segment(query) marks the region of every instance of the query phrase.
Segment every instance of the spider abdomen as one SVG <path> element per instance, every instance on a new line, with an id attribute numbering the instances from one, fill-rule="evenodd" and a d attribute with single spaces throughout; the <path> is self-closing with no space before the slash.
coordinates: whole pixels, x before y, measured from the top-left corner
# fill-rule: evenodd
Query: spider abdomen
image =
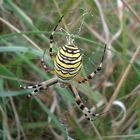
<path id="1" fill-rule="evenodd" d="M 64 45 L 64 46 L 60 48 L 56 56 L 55 62 L 54 63 L 55 67 L 55 71 L 57 75 L 60 79 L 60 80 L 64 81 L 64 82 L 72 79 L 77 75 L 81 68 L 82 61 L 82 57 L 80 51 L 78 47 L 74 45 Z"/>

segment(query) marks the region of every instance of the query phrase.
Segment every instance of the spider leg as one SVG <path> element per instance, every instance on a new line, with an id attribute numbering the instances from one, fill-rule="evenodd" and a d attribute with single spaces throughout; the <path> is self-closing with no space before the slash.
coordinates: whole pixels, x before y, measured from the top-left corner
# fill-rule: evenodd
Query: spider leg
<path id="1" fill-rule="evenodd" d="M 51 69 L 45 64 L 44 57 L 41 59 L 41 64 L 44 69 L 46 72 L 47 73 L 52 71 L 52 69 Z"/>
<path id="2" fill-rule="evenodd" d="M 39 87 L 41 85 L 39 84 L 35 84 L 37 85 L 32 85 L 24 86 L 20 85 L 20 88 L 27 89 L 34 89 Z"/>
<path id="3" fill-rule="evenodd" d="M 50 44 L 49 53 L 51 57 L 53 56 L 52 47 L 53 49 L 54 41 L 54 37 L 53 36 L 59 24 L 64 16 L 63 16 L 59 19 L 58 23 L 54 28 L 49 38 L 50 38 Z"/>
<path id="4" fill-rule="evenodd" d="M 34 89 L 31 93 L 27 95 L 27 98 L 30 98 L 34 96 L 38 96 L 36 95 L 42 90 L 47 88 L 48 87 L 41 86 L 39 87 Z"/>
<path id="5" fill-rule="evenodd" d="M 34 85 L 24 86 L 20 85 L 21 88 L 26 89 L 33 89 L 33 90 L 29 95 L 28 93 L 27 97 L 30 98 L 37 95 L 38 92 L 42 90 L 46 89 L 50 86 L 58 82 L 57 78 L 52 78 L 52 79 L 45 81 L 42 82 L 38 84 Z"/>
<path id="6" fill-rule="evenodd" d="M 33 89 L 33 91 L 29 94 L 26 96 L 29 98 L 33 96 L 37 95 L 38 92 L 43 89 L 47 89 L 46 88 L 43 84 L 43 82 L 35 85 L 24 86 L 20 85 L 20 88 L 27 89 Z"/>
<path id="7" fill-rule="evenodd" d="M 94 72 L 93 72 L 85 78 L 84 78 L 81 80 L 76 82 L 80 83 L 84 83 L 89 80 L 94 78 L 94 76 L 102 70 L 102 67 L 105 54 L 106 50 L 106 46 L 108 45 L 105 44 L 103 55 L 101 61 L 99 65 Z"/>
<path id="8" fill-rule="evenodd" d="M 52 52 L 53 47 L 54 43 L 54 37 L 53 36 L 59 24 L 64 16 L 62 16 L 59 20 L 57 25 L 56 25 L 51 33 L 50 37 L 49 38 L 50 42 L 49 51 L 50 56 L 53 60 L 55 58 L 56 54 Z M 46 51 L 45 49 L 43 56 L 41 60 L 41 63 L 43 67 L 46 72 L 50 72 L 51 71 L 45 63 L 44 58 Z"/>
<path id="9" fill-rule="evenodd" d="M 76 102 L 79 107 L 83 113 L 86 119 L 90 121 L 94 121 L 94 118 L 100 115 L 101 114 L 97 114 L 91 111 L 89 111 L 91 110 L 87 108 L 82 101 L 75 87 L 71 85 L 69 85 L 69 87 L 74 94 Z"/>

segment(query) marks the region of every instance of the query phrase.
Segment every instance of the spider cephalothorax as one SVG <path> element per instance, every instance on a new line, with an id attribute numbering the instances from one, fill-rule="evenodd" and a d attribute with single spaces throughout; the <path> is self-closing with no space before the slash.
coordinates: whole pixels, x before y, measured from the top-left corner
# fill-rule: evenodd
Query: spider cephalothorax
<path id="1" fill-rule="evenodd" d="M 50 45 L 49 52 L 50 56 L 54 58 L 54 69 L 56 73 L 57 77 L 58 78 L 53 78 L 49 80 L 41 82 L 40 84 L 28 86 L 21 86 L 22 88 L 27 89 L 35 89 L 29 95 L 28 93 L 28 97 L 32 97 L 32 96 L 37 94 L 40 90 L 47 89 L 49 86 L 59 82 L 67 85 L 71 90 L 74 94 L 76 102 L 79 107 L 80 108 L 87 119 L 92 121 L 93 120 L 93 116 L 96 116 L 101 115 L 92 112 L 84 105 L 76 89 L 71 83 L 70 81 L 75 78 L 75 77 L 79 72 L 81 70 L 82 62 L 82 56 L 79 48 L 77 47 L 79 46 L 74 45 L 73 40 L 69 40 L 67 45 L 62 46 L 55 55 L 52 51 L 54 42 L 53 34 L 54 36 L 55 31 L 57 28 L 63 17 L 64 16 L 62 16 L 52 32 L 50 36 Z M 99 65 L 90 75 L 85 78 L 82 78 L 82 80 L 76 82 L 81 83 L 83 83 L 91 79 L 101 70 L 105 53 L 106 49 L 106 43 L 105 46 L 103 54 L 101 61 Z M 47 66 L 44 61 L 44 54 L 43 57 L 41 60 L 42 65 L 46 71 L 47 73 L 48 69 Z"/>

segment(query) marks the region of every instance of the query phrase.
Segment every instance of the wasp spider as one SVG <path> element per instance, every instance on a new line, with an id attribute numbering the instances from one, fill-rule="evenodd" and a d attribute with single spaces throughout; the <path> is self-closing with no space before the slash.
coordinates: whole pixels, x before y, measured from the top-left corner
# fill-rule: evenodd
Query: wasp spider
<path id="1" fill-rule="evenodd" d="M 56 55 L 52 51 L 54 43 L 54 38 L 53 36 L 57 28 L 63 17 L 62 15 L 58 23 L 54 28 L 50 36 L 50 44 L 49 53 L 51 57 L 54 57 L 54 69 L 57 76 L 57 78 L 53 78 L 36 85 L 26 86 L 21 86 L 22 88 L 27 89 L 34 89 L 32 90 L 34 91 L 29 94 L 28 95 L 29 98 L 37 94 L 40 90 L 47 89 L 49 86 L 59 82 L 68 86 L 74 94 L 76 102 L 79 107 L 85 116 L 88 120 L 93 121 L 93 118 L 100 115 L 101 114 L 94 113 L 89 110 L 84 104 L 81 99 L 76 89 L 70 82 L 70 81 L 74 79 L 76 75 L 80 72 L 82 64 L 82 56 L 80 52 L 80 50 L 74 43 L 69 41 L 68 44 L 66 44 L 59 49 Z M 105 46 L 103 54 L 101 61 L 99 65 L 94 72 L 93 72 L 88 76 L 79 81 L 76 82 L 81 83 L 83 83 L 93 78 L 102 68 L 103 61 L 106 49 L 106 43 Z M 42 65 L 46 72 L 48 71 L 47 65 L 45 64 L 44 59 L 44 55 L 43 58 L 41 60 Z"/>

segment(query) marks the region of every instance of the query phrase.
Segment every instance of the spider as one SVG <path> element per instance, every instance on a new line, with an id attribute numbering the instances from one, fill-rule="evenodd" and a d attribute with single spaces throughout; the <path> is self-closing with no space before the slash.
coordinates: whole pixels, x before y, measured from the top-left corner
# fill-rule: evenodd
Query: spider
<path id="1" fill-rule="evenodd" d="M 92 121 L 93 121 L 93 118 L 102 114 L 103 113 L 98 114 L 91 111 L 85 106 L 80 97 L 76 89 L 71 83 L 70 81 L 74 79 L 80 71 L 81 70 L 82 62 L 82 57 L 79 47 L 74 44 L 72 40 L 70 41 L 69 39 L 68 43 L 61 47 L 56 54 L 53 53 L 54 39 L 54 34 L 60 22 L 62 21 L 63 17 L 63 15 L 58 22 L 58 23 L 54 28 L 50 35 L 49 40 L 50 40 L 49 53 L 50 57 L 53 58 L 54 64 L 54 70 L 57 76 L 58 77 L 45 81 L 44 81 L 36 85 L 24 86 L 20 85 L 21 88 L 26 89 L 33 89 L 33 91 L 29 94 L 26 96 L 29 98 L 35 95 L 40 91 L 46 89 L 50 86 L 59 82 L 60 83 L 68 86 L 74 94 L 75 99 L 76 103 L 79 107 L 79 108 L 83 113 L 86 119 Z M 101 61 L 99 65 L 94 72 L 93 72 L 85 78 L 83 78 L 80 80 L 79 81 L 77 80 L 78 83 L 84 83 L 89 80 L 93 78 L 99 71 L 101 71 L 104 58 L 106 49 L 106 43 L 105 45 L 103 55 Z M 44 54 L 41 60 L 41 63 L 46 72 L 48 72 L 48 70 L 47 66 L 44 61 Z M 44 53 L 45 55 L 45 50 Z"/>

